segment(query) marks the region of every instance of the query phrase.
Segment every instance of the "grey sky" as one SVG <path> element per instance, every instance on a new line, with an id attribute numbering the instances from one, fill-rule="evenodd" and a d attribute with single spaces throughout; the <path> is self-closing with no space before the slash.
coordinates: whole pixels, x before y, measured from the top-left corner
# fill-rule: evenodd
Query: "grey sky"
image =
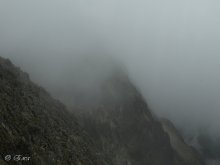
<path id="1" fill-rule="evenodd" d="M 1 56 L 9 57 L 18 65 L 31 74 L 34 80 L 46 86 L 51 83 L 59 82 L 60 76 L 74 64 L 77 64 L 82 58 L 96 54 L 100 54 L 103 56 L 111 56 L 123 62 L 129 70 L 131 77 L 136 83 L 147 100 L 152 109 L 162 116 L 168 116 L 173 120 L 181 124 L 206 125 L 211 125 L 212 129 L 218 132 L 218 128 L 220 115 L 220 76 L 219 72 L 220 66 L 220 20 L 219 18 L 220 0 L 187 0 L 183 1 L 177 0 L 132 0 L 63 0 L 40 0 L 36 1 L 32 0 L 11 1 L 5 0 L 0 0 L 0 52 Z"/>

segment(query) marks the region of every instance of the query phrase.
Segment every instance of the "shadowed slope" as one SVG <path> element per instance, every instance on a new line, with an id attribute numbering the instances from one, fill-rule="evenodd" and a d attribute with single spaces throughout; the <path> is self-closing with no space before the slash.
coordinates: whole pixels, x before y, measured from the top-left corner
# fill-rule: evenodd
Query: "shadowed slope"
<path id="1" fill-rule="evenodd" d="M 52 164 L 69 165 L 71 164 L 76 165 L 91 165 L 100 164 L 91 153 L 87 144 L 89 141 L 77 123 L 75 117 L 65 110 L 66 109 L 63 104 L 51 98 L 47 92 L 30 81 L 27 74 L 21 71 L 8 60 L 0 58 L 0 148 L 1 160 L 0 164 L 4 164 L 2 160 L 5 155 L 22 155 L 32 157 L 26 164 L 34 164 L 38 165 L 43 164 L 48 165 Z M 16 163 L 11 160 L 11 164 Z"/>
<path id="2" fill-rule="evenodd" d="M 100 105 L 96 107 L 93 107 L 91 111 L 80 115 L 81 123 L 83 127 L 94 141 L 100 152 L 99 156 L 105 157 L 107 155 L 114 165 L 189 165 L 189 161 L 184 157 L 182 157 L 172 145 L 172 141 L 171 136 L 164 131 L 160 122 L 153 117 L 146 103 L 137 89 L 133 85 L 125 74 L 120 70 L 116 70 L 110 77 L 103 82 L 101 89 L 101 98 Z M 181 151 L 184 151 L 185 146 L 188 150 L 186 152 L 191 151 L 188 153 L 184 153 L 191 156 L 195 160 L 193 165 L 204 165 L 203 161 L 200 157 L 196 157 L 194 153 L 195 151 L 186 144 L 181 146 Z"/>

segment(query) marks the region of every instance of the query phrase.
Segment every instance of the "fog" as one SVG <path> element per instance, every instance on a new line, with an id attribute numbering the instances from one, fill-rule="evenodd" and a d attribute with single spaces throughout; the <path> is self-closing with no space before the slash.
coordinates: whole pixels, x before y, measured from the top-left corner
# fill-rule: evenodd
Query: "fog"
<path id="1" fill-rule="evenodd" d="M 12 1 L 0 0 L 0 55 L 9 58 L 17 65 L 30 74 L 32 79 L 49 90 L 58 89 L 68 91 L 65 87 L 69 87 L 75 80 L 73 74 L 81 73 L 78 66 L 82 69 L 82 61 L 88 58 L 100 63 L 99 59 L 106 58 L 113 59 L 126 67 L 132 80 L 142 93 L 152 110 L 160 116 L 169 118 L 181 128 L 195 132 L 200 129 L 207 129 L 213 134 L 219 134 L 218 126 L 220 125 L 220 90 L 219 86 L 220 82 L 219 71 L 220 65 L 220 26 L 219 11 L 220 1 L 216 0 L 169 0 L 165 1 L 161 0 L 138 0 L 134 1 L 128 0 L 63 0 L 40 0 L 36 1 L 30 0 Z M 102 76 L 110 68 L 110 64 L 102 66 Z M 84 83 L 91 83 L 91 74 L 87 74 L 88 76 Z M 100 77 L 95 77 L 95 85 Z"/>

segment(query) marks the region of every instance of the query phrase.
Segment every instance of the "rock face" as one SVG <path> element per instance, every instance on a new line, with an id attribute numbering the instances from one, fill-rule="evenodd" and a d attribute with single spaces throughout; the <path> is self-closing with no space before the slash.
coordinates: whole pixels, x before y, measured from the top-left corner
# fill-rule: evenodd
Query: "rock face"
<path id="1" fill-rule="evenodd" d="M 0 164 L 3 165 L 9 163 L 4 160 L 6 155 L 21 155 L 24 157 L 30 157 L 30 161 L 20 161 L 20 164 L 47 165 L 132 165 L 201 165 L 205 164 L 194 149 L 185 144 L 172 124 L 168 122 L 160 122 L 153 117 L 147 105 L 141 95 L 123 72 L 119 71 L 114 72 L 101 86 L 101 97 L 97 104 L 81 112 L 75 110 L 75 115 L 67 111 L 64 105 L 50 96 L 44 89 L 36 85 L 30 81 L 28 75 L 16 67 L 8 60 L 0 58 L 0 155 Z M 9 164 L 17 164 L 12 159 Z"/>
<path id="2" fill-rule="evenodd" d="M 27 74 L 21 71 L 17 68 L 8 60 L 0 58 L 0 155 L 1 153 L 0 164 L 5 164 L 4 159 L 5 155 L 21 155 L 25 157 L 30 157 L 30 161 L 18 161 L 24 164 L 24 163 L 36 165 L 52 165 L 56 164 L 65 165 L 91 165 L 100 164 L 92 154 L 88 146 L 89 140 L 77 123 L 75 117 L 67 111 L 63 104 L 51 98 L 47 92 L 30 81 Z M 11 159 L 10 164 L 17 163 Z"/>

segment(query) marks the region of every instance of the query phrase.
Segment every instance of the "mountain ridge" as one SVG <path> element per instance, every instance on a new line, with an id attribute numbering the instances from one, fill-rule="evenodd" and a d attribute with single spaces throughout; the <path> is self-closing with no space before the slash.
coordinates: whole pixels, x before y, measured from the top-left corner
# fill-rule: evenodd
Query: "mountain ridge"
<path id="1" fill-rule="evenodd" d="M 170 136 L 164 129 L 161 123 L 153 117 L 151 112 L 140 93 L 130 81 L 128 77 L 121 71 L 115 72 L 105 81 L 101 87 L 101 99 L 98 105 L 93 107 L 83 113 L 77 113 L 77 108 L 70 113 L 65 106 L 57 100 L 53 99 L 47 91 L 32 82 L 27 74 L 11 63 L 9 59 L 4 59 L 0 57 L 0 138 L 0 164 L 19 164 L 48 165 L 52 164 L 63 165 L 146 165 L 203 165 L 203 160 L 192 154 L 191 156 L 197 160 L 194 164 L 188 160 L 186 160 L 177 153 L 171 145 Z M 17 162 L 12 159 L 8 162 L 4 161 L 6 155 L 13 156 L 17 154 L 31 157 L 30 162 Z"/>
<path id="2" fill-rule="evenodd" d="M 4 159 L 4 156 L 9 155 L 13 156 L 16 155 L 25 155 L 31 157 L 30 162 L 21 162 L 19 163 L 40 164 L 83 164 L 92 164 L 90 165 L 98 164 L 96 158 L 92 154 L 88 147 L 85 135 L 77 123 L 75 117 L 66 110 L 65 106 L 58 101 L 51 98 L 49 94 L 42 88 L 36 85 L 30 81 L 26 73 L 22 72 L 19 68 L 15 67 L 10 61 L 0 58 L 0 110 L 0 120 L 1 124 L 0 131 L 0 143 L 1 163 Z M 15 164 L 18 163 L 12 160 L 6 163 Z"/>

